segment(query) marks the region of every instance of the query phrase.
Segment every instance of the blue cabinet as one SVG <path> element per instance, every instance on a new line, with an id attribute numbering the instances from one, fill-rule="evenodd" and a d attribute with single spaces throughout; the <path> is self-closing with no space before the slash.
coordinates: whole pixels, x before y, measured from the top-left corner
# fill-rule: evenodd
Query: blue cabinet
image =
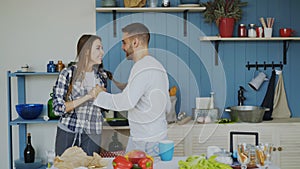
<path id="1" fill-rule="evenodd" d="M 20 117 L 16 118 L 17 119 L 12 119 L 12 116 L 13 110 L 16 104 L 19 104 L 26 103 L 26 86 L 25 81 L 26 77 L 31 76 L 41 76 L 42 78 L 46 78 L 50 76 L 58 76 L 58 73 L 36 72 L 15 72 L 13 73 L 9 71 L 7 73 L 7 88 L 8 110 L 8 130 L 9 138 L 8 136 L 9 158 L 9 169 L 13 169 L 13 150 L 14 146 L 12 144 L 12 126 L 16 125 L 19 129 L 19 158 L 23 160 L 23 150 L 25 149 L 26 143 L 27 124 L 31 124 L 52 123 L 57 123 L 58 120 L 52 120 L 46 121 L 42 119 L 44 118 L 39 118 L 32 120 L 24 120 Z M 17 98 L 18 103 L 13 103 L 12 94 L 16 91 L 12 91 L 12 82 L 13 80 L 17 80 Z M 46 102 L 44 106 L 47 104 Z"/>

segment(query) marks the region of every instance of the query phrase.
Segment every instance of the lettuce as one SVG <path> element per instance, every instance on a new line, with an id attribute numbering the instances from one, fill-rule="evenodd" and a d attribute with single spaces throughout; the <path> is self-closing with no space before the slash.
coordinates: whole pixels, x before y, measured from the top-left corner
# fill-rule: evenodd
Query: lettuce
<path id="1" fill-rule="evenodd" d="M 180 169 L 232 169 L 230 165 L 224 164 L 216 161 L 215 158 L 218 156 L 212 156 L 208 159 L 207 160 L 204 154 L 200 155 L 194 155 L 187 157 L 186 161 L 180 160 L 178 163 Z"/>

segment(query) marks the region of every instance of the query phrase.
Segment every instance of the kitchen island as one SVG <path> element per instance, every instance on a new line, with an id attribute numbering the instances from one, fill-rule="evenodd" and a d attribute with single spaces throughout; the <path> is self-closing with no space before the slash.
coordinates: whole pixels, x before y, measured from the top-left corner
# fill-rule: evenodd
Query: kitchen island
<path id="1" fill-rule="evenodd" d="M 273 143 L 274 147 L 272 157 L 272 161 L 275 165 L 285 169 L 297 169 L 300 164 L 300 146 L 299 142 L 300 138 L 300 118 L 290 118 L 288 119 L 276 119 L 269 121 L 264 121 L 260 123 L 234 123 L 218 124 L 214 123 L 202 124 L 192 121 L 191 121 L 184 125 L 180 125 L 176 123 L 170 124 L 168 126 L 168 138 L 175 141 L 175 148 L 174 157 L 186 157 L 192 155 L 206 154 L 207 148 L 209 146 L 217 146 L 229 151 L 230 149 L 230 131 L 247 132 L 258 132 L 258 139 L 259 143 Z M 124 127 L 105 127 L 104 129 L 108 134 L 112 135 L 111 129 L 119 132 L 119 138 L 123 144 L 123 146 L 126 146 L 129 133 L 129 126 Z M 234 142 L 250 142 L 251 144 L 255 143 L 254 138 L 250 137 L 240 137 L 234 138 Z M 103 143 L 110 143 L 111 136 L 108 136 Z"/>
<path id="2" fill-rule="evenodd" d="M 300 146 L 299 142 L 300 138 L 300 118 L 291 118 L 289 119 L 275 119 L 271 121 L 264 121 L 260 123 L 237 123 L 215 124 L 217 123 L 202 124 L 192 121 L 184 125 L 172 124 L 168 126 L 168 138 L 175 141 L 175 156 L 180 157 L 184 157 L 194 155 L 207 154 L 207 146 L 217 146 L 226 150 L 230 151 L 230 132 L 234 131 L 241 132 L 258 133 L 258 143 L 273 143 L 274 145 L 272 156 L 272 161 L 275 165 L 285 169 L 298 169 L 300 165 Z M 239 142 L 244 142 L 252 144 L 255 144 L 255 138 L 252 136 L 238 136 L 233 138 L 233 148 L 235 148 L 235 144 Z"/>
<path id="3" fill-rule="evenodd" d="M 158 158 L 155 159 L 154 166 L 153 168 L 156 169 L 179 169 L 178 165 L 178 161 L 182 160 L 186 160 L 187 157 L 174 157 L 172 161 L 160 161 L 160 159 Z M 113 159 L 111 158 L 110 158 L 106 160 L 110 161 L 109 162 L 109 164 L 106 169 L 113 169 L 112 165 L 111 164 L 111 163 Z M 280 168 L 274 165 L 272 165 L 268 168 L 271 169 L 280 169 Z"/>

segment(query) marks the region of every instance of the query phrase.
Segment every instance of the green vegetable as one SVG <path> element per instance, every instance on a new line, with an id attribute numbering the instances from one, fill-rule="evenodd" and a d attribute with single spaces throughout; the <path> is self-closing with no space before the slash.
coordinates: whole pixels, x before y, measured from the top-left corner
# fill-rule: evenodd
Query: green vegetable
<path id="1" fill-rule="evenodd" d="M 229 123 L 231 123 L 233 122 L 229 119 L 224 118 L 220 119 L 218 121 L 219 124 Z"/>
<path id="2" fill-rule="evenodd" d="M 199 156 L 196 155 L 190 156 L 185 160 L 186 161 L 180 160 L 178 163 L 180 169 L 232 169 L 230 165 L 224 164 L 216 161 L 215 158 L 218 156 L 212 156 L 208 159 L 206 159 L 205 154 L 203 154 Z"/>

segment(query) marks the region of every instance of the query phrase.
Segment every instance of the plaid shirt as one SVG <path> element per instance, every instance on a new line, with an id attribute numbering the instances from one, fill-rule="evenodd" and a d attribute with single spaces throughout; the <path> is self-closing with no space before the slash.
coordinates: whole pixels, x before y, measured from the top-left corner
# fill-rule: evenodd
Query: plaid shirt
<path id="1" fill-rule="evenodd" d="M 60 114 L 61 116 L 59 122 L 70 130 L 77 133 L 96 134 L 101 134 L 102 124 L 102 119 L 101 108 L 93 105 L 93 100 L 90 100 L 82 104 L 70 112 L 66 113 L 65 100 L 68 89 L 69 84 L 72 79 L 72 73 L 76 68 L 76 66 L 70 66 L 72 67 L 65 68 L 61 71 L 55 85 L 53 89 L 53 110 L 55 114 Z M 68 98 L 70 101 L 78 99 L 84 96 L 88 93 L 87 89 L 83 86 L 81 82 L 74 82 L 72 90 Z M 106 86 L 106 80 L 101 72 L 94 70 L 95 79 L 94 80 L 97 84 Z"/>

